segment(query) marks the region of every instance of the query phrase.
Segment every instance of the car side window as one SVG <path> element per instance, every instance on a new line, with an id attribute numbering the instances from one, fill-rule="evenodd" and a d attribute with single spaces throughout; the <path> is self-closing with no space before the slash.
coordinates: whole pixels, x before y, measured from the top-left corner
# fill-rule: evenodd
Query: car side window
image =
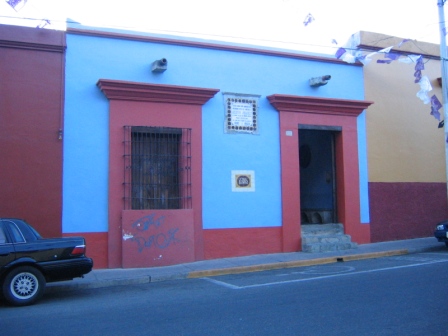
<path id="1" fill-rule="evenodd" d="M 7 221 L 9 222 L 4 222 L 8 227 L 12 235 L 14 242 L 18 243 L 25 242 L 25 240 L 23 236 L 16 225 L 12 222 L 11 222 Z"/>
<path id="2" fill-rule="evenodd" d="M 5 244 L 6 244 L 7 240 L 6 241 L 6 237 L 3 226 L 0 222 L 0 245 Z"/>

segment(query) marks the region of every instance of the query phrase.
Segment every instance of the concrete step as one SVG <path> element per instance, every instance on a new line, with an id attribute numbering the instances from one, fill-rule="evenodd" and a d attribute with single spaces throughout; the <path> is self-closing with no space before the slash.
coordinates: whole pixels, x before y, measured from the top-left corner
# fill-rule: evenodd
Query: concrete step
<path id="1" fill-rule="evenodd" d="M 302 235 L 302 244 L 324 243 L 350 243 L 352 238 L 348 235 L 342 234 L 335 234 L 333 235 Z"/>
<path id="2" fill-rule="evenodd" d="M 351 241 L 351 236 L 344 234 L 344 229 L 342 224 L 338 223 L 333 223 L 329 224 L 310 224 L 302 225 L 302 252 L 323 252 L 343 250 L 357 248 L 357 244 Z"/>
<path id="3" fill-rule="evenodd" d="M 344 229 L 342 224 L 338 223 L 333 223 L 329 224 L 305 224 L 301 225 L 302 231 L 302 235 L 313 235 L 319 234 L 317 235 L 328 234 L 338 234 L 338 233 L 342 234 L 344 233 Z"/>
<path id="4" fill-rule="evenodd" d="M 302 252 L 316 253 L 323 252 L 327 252 L 345 250 L 353 249 L 357 248 L 357 244 L 352 242 L 350 243 L 322 243 L 306 244 L 302 244 Z"/>

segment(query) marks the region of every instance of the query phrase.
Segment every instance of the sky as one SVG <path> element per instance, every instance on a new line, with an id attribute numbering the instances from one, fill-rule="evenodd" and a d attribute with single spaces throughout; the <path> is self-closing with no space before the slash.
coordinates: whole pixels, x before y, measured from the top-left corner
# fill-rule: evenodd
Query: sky
<path id="1" fill-rule="evenodd" d="M 348 40 L 353 33 L 362 30 L 433 43 L 440 44 L 440 32 L 437 0 L 228 0 L 221 2 L 210 0 L 135 0 L 128 1 L 118 0 L 26 0 L 9 0 L 21 2 L 22 8 L 15 11 L 6 0 L 0 0 L 0 23 L 34 27 L 44 24 L 43 18 L 51 22 L 43 28 L 54 29 L 65 29 L 66 20 L 75 21 L 85 25 L 148 32 L 159 34 L 185 36 L 211 40 L 232 42 L 322 53 L 333 53 Z M 305 25 L 306 17 L 311 18 Z"/>

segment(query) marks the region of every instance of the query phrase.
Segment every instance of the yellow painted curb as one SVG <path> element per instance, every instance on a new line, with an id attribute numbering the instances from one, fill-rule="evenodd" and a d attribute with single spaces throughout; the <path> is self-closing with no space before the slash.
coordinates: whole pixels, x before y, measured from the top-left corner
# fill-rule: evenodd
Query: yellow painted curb
<path id="1" fill-rule="evenodd" d="M 186 278 L 197 278 L 213 276 L 232 274 L 237 274 L 249 272 L 253 272 L 269 270 L 287 268 L 306 266 L 321 264 L 333 263 L 337 261 L 337 257 L 333 257 L 329 258 L 323 258 L 311 260 L 304 260 L 284 262 L 265 264 L 245 266 L 241 266 L 218 269 L 198 271 L 193 271 L 188 274 Z"/>
<path id="2" fill-rule="evenodd" d="M 208 270 L 194 271 L 188 273 L 187 278 L 199 278 L 233 274 L 237 274 L 270 270 L 286 268 L 290 268 L 335 263 L 341 261 L 349 261 L 384 257 L 388 256 L 408 254 L 409 250 L 394 250 L 390 251 L 378 252 L 342 256 L 338 256 L 305 260 L 290 261 L 256 265 L 244 266 L 240 266 Z"/>
<path id="3" fill-rule="evenodd" d="M 408 254 L 410 252 L 406 249 L 401 249 L 403 250 L 395 250 L 379 252 L 366 253 L 362 254 L 349 255 L 341 257 L 342 260 L 345 261 L 358 260 L 376 258 L 391 256 Z"/>

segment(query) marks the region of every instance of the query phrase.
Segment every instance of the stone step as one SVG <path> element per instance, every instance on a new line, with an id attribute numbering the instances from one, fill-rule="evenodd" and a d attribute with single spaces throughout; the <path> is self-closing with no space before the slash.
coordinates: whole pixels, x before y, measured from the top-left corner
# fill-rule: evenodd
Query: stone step
<path id="1" fill-rule="evenodd" d="M 338 244 L 330 243 L 324 243 L 306 244 L 302 244 L 302 252 L 308 252 L 312 253 L 327 252 L 345 250 L 357 248 L 357 244 L 352 242 L 350 243 L 336 243 Z"/>
<path id="2" fill-rule="evenodd" d="M 317 235 L 328 234 L 342 234 L 344 233 L 344 229 L 342 224 L 338 223 L 333 223 L 329 224 L 304 224 L 301 226 L 302 230 L 302 235 L 310 235 L 315 234 L 313 235 L 319 234 Z"/>
<path id="3" fill-rule="evenodd" d="M 341 234 L 336 234 L 334 235 L 302 235 L 302 244 L 323 243 L 344 243 L 351 242 L 351 238 L 349 235 Z"/>
<path id="4" fill-rule="evenodd" d="M 302 230 L 302 252 L 324 252 L 344 250 L 357 248 L 357 244 L 352 242 L 350 236 L 345 234 L 343 225 L 339 223 L 333 223 L 329 224 L 306 224 L 301 226 Z"/>

